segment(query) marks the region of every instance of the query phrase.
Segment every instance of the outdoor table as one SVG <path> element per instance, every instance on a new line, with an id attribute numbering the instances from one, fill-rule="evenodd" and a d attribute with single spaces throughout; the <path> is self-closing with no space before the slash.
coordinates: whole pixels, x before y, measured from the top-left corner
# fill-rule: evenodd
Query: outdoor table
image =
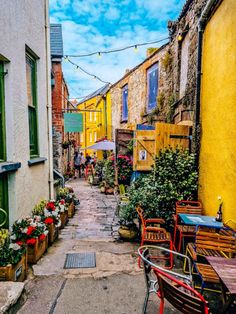
<path id="1" fill-rule="evenodd" d="M 215 217 L 211 216 L 198 215 L 188 214 L 179 214 L 179 216 L 183 223 L 187 225 L 195 225 L 196 227 L 196 232 L 198 228 L 198 226 L 204 226 L 210 228 L 215 228 L 219 229 L 224 227 L 222 222 L 219 222 L 215 220 Z"/>
<path id="2" fill-rule="evenodd" d="M 236 302 L 236 258 L 228 259 L 220 257 L 205 256 L 207 257 L 205 257 L 209 263 L 215 271 L 219 277 L 224 287 L 228 290 L 229 294 L 228 300 L 225 303 L 223 308 L 222 313 L 226 313 L 230 306 L 235 300 Z M 223 290 L 224 301 L 225 300 L 226 300 L 225 294 Z"/>

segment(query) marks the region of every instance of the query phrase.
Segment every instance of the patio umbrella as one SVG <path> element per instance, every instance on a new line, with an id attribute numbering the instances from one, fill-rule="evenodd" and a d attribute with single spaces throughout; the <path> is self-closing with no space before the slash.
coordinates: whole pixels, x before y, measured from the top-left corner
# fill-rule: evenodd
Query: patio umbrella
<path id="1" fill-rule="evenodd" d="M 115 150 L 115 143 L 111 141 L 105 140 L 103 141 L 98 142 L 93 145 L 86 147 L 86 149 L 101 150 Z"/>

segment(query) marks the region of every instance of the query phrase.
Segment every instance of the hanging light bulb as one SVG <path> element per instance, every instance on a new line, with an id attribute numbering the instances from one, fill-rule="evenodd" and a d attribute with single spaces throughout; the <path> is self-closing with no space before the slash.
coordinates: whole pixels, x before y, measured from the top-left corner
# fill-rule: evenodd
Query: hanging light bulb
<path id="1" fill-rule="evenodd" d="M 101 52 L 98 52 L 98 58 L 101 58 L 102 56 Z"/>
<path id="2" fill-rule="evenodd" d="M 138 50 L 138 46 L 136 44 L 134 47 L 134 50 L 137 54 Z"/>
<path id="3" fill-rule="evenodd" d="M 76 66 L 76 71 L 79 71 L 80 70 L 79 66 Z"/>
<path id="4" fill-rule="evenodd" d="M 64 59 L 65 62 L 68 62 L 69 61 L 68 56 L 65 56 Z"/>
<path id="5" fill-rule="evenodd" d="M 93 79 L 97 79 L 97 77 L 95 76 L 93 76 Z"/>
<path id="6" fill-rule="evenodd" d="M 182 34 L 179 33 L 178 37 L 177 38 L 178 41 L 181 42 L 183 38 Z"/>

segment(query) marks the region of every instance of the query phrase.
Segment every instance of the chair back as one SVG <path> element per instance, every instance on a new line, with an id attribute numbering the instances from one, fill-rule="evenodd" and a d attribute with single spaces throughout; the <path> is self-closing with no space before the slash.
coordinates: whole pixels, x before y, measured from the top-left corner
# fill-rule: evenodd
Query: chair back
<path id="1" fill-rule="evenodd" d="M 146 224 L 145 221 L 143 214 L 143 208 L 142 210 L 141 206 L 137 206 L 136 209 L 137 212 L 143 226 L 144 228 Z"/>
<path id="2" fill-rule="evenodd" d="M 157 277 L 159 288 L 159 295 L 161 299 L 166 299 L 170 303 L 178 310 L 182 313 L 189 314 L 189 313 L 194 314 L 209 314 L 207 303 L 202 295 L 182 281 L 179 280 L 164 272 L 157 268 L 152 269 Z"/>
<path id="3" fill-rule="evenodd" d="M 180 214 L 181 213 L 188 214 L 192 214 L 199 215 L 203 214 L 203 209 L 202 205 L 200 201 L 195 201 L 181 200 L 176 202 L 176 215 Z"/>

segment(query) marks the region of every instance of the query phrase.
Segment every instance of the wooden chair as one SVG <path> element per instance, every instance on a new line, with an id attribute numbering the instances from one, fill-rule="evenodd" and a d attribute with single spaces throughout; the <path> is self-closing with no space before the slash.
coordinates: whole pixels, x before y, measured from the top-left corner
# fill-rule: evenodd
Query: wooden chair
<path id="1" fill-rule="evenodd" d="M 216 230 L 214 229 L 205 228 L 201 227 L 196 234 L 196 238 L 195 243 L 190 243 L 187 245 L 186 254 L 188 256 L 196 263 L 204 263 L 205 261 L 204 256 L 215 256 L 229 258 L 233 258 L 236 253 L 236 240 L 235 233 L 232 229 L 228 229 L 223 228 L 216 232 Z M 186 265 L 184 262 L 184 271 L 186 271 Z"/>
<path id="2" fill-rule="evenodd" d="M 173 248 L 173 244 L 170 233 L 166 231 L 166 229 L 159 226 L 165 224 L 165 220 L 161 218 L 157 218 L 145 219 L 143 213 L 143 209 L 139 206 L 137 206 L 136 210 L 141 221 L 141 246 L 142 246 L 147 243 L 153 243 L 164 244 L 166 243 L 168 247 L 172 252 Z M 169 256 L 156 256 L 156 259 L 165 260 L 169 260 L 169 265 L 171 266 L 166 266 L 166 268 L 172 269 L 173 265 L 173 254 L 171 253 L 167 255 Z M 139 268 L 140 266 L 140 256 L 138 260 Z"/>
<path id="3" fill-rule="evenodd" d="M 220 285 L 220 278 L 211 266 L 211 265 L 199 263 L 195 263 L 195 266 L 201 280 L 201 283 L 200 292 L 203 293 L 204 289 L 208 289 L 207 290 L 216 292 L 220 293 L 222 292 L 221 287 L 217 290 L 216 290 L 214 286 L 213 290 L 209 285 Z"/>
<path id="4" fill-rule="evenodd" d="M 164 301 L 165 299 L 173 306 L 182 313 L 189 314 L 189 313 L 194 314 L 208 314 L 209 312 L 207 304 L 203 296 L 191 287 L 190 286 L 166 273 L 157 268 L 152 269 L 156 275 L 158 281 L 159 287 L 157 294 L 161 301 L 159 312 L 160 314 L 164 314 Z"/>
<path id="5" fill-rule="evenodd" d="M 186 214 L 201 215 L 203 211 L 202 205 L 200 201 L 193 201 L 183 200 L 181 201 L 177 201 L 176 204 L 176 211 L 174 217 L 174 241 L 173 239 L 174 244 L 177 249 L 178 252 L 180 252 L 183 239 L 186 237 L 187 238 L 194 238 L 195 236 L 195 226 L 192 226 L 181 224 L 179 220 L 179 216 L 178 215 L 182 213 Z M 178 245 L 177 242 L 177 233 L 179 234 L 178 241 Z"/>
<path id="6" fill-rule="evenodd" d="M 188 276 L 185 275 L 180 273 L 176 273 L 173 271 L 165 269 L 153 263 L 153 255 L 155 256 L 157 254 L 156 251 L 165 251 L 170 253 L 170 250 L 162 247 L 151 245 L 147 245 L 139 247 L 138 252 L 139 255 L 142 260 L 143 263 L 144 275 L 146 286 L 146 293 L 142 313 L 145 314 L 146 312 L 149 295 L 152 293 L 158 294 L 158 282 L 156 277 L 154 273 L 153 274 L 153 269 L 157 268 L 163 271 L 168 274 L 181 279 L 182 280 L 183 280 L 191 286 L 192 286 L 192 273 Z M 172 251 L 171 253 L 183 259 L 187 259 L 191 269 L 191 260 L 186 256 L 175 251 Z"/>

